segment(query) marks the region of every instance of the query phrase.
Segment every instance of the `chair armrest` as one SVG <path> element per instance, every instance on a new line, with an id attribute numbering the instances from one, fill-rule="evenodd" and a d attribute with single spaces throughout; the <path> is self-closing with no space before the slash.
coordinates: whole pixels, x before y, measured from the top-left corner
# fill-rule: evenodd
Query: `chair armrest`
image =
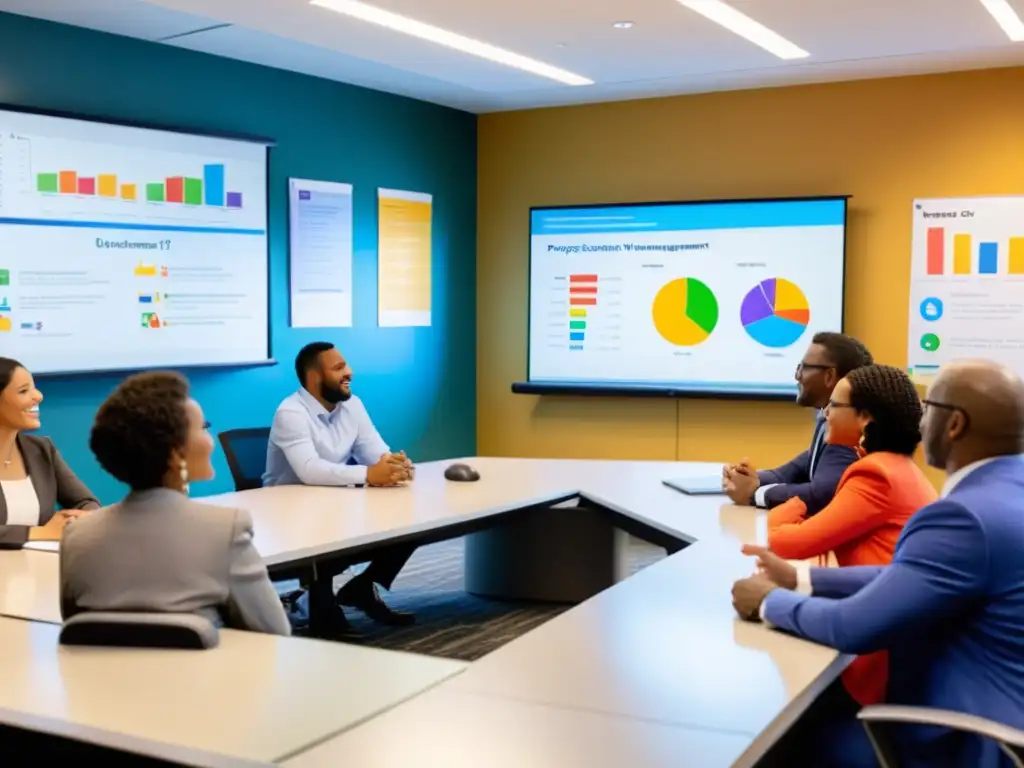
<path id="1" fill-rule="evenodd" d="M 920 707 L 893 705 L 874 705 L 862 709 L 858 714 L 858 719 L 864 722 L 867 727 L 873 724 L 911 724 L 943 727 L 979 735 L 1013 747 L 1024 748 L 1024 731 L 980 717 L 959 712 Z"/>

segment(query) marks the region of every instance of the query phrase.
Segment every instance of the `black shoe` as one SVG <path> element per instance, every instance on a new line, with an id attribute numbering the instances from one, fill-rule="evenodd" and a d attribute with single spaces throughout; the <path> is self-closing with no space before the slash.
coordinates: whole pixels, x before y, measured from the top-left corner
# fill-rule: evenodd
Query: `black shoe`
<path id="1" fill-rule="evenodd" d="M 339 606 L 355 607 L 377 623 L 389 626 L 408 626 L 415 623 L 415 617 L 411 613 L 393 610 L 386 605 L 380 596 L 377 585 L 356 577 L 343 586 L 337 594 L 336 599 Z"/>

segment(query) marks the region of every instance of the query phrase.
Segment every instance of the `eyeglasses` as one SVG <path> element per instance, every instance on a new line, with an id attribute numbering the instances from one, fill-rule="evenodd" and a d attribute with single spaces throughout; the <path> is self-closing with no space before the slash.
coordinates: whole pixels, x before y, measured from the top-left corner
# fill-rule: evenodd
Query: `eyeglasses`
<path id="1" fill-rule="evenodd" d="M 923 399 L 922 403 L 925 408 L 934 408 L 952 413 L 957 413 L 961 414 L 965 422 L 965 430 L 970 424 L 970 415 L 962 407 L 951 404 L 927 399 Z"/>
<path id="2" fill-rule="evenodd" d="M 808 363 L 800 362 L 796 367 L 795 375 L 799 376 L 806 370 L 828 370 L 834 368 L 834 366 L 830 365 Z"/>

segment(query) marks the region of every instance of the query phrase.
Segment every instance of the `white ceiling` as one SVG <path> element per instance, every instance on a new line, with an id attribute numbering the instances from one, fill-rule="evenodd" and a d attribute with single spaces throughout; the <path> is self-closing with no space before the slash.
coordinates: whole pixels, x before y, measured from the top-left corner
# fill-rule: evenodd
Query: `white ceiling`
<path id="1" fill-rule="evenodd" d="M 1017 65 L 1024 65 L 1024 43 L 1011 43 L 978 0 L 730 0 L 732 5 L 811 53 L 810 58 L 784 62 L 671 0 L 369 0 L 380 7 L 537 59 L 594 80 L 595 86 L 566 86 L 362 22 L 309 4 L 307 0 L 0 0 L 0 10 L 154 41 L 396 93 L 475 112 L 485 112 L 701 92 Z M 622 19 L 636 23 L 626 31 L 611 26 Z M 1010 0 L 1023 18 L 1024 0 Z"/>

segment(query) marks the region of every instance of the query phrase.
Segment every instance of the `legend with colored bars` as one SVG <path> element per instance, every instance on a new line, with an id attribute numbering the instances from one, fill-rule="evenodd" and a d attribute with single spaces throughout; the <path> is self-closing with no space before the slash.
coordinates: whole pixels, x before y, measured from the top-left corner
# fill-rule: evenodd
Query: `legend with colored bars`
<path id="1" fill-rule="evenodd" d="M 598 276 L 594 274 L 570 274 L 569 279 L 569 330 L 570 350 L 582 350 L 586 335 L 588 316 L 588 309 L 597 306 L 598 288 Z"/>

